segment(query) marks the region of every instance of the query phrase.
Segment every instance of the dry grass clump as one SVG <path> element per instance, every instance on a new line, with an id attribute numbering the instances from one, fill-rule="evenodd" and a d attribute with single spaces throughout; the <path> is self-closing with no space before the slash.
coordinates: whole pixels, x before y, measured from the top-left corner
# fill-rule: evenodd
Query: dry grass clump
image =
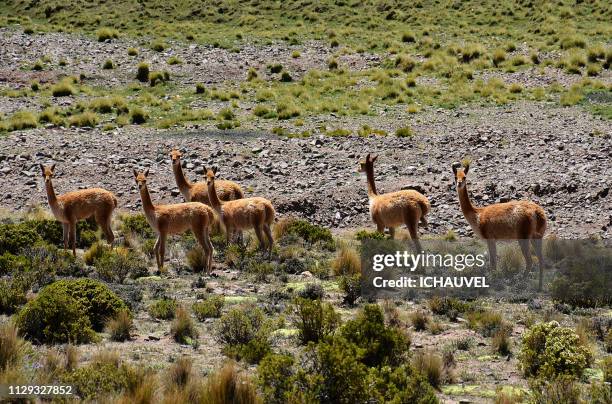
<path id="1" fill-rule="evenodd" d="M 111 340 L 121 342 L 125 341 L 130 339 L 130 332 L 133 327 L 133 321 L 131 315 L 126 311 L 120 311 L 116 316 L 108 321 L 107 325 L 107 329 L 110 335 Z"/>
<path id="2" fill-rule="evenodd" d="M 171 326 L 171 334 L 176 342 L 186 344 L 193 344 L 197 342 L 198 334 L 197 328 L 188 311 L 183 307 L 181 306 L 177 308 L 174 319 Z"/>
<path id="3" fill-rule="evenodd" d="M 429 351 L 419 351 L 413 356 L 412 363 L 416 370 L 425 376 L 431 385 L 436 388 L 440 386 L 442 381 L 443 367 L 443 362 L 441 357 L 436 353 Z"/>
<path id="4" fill-rule="evenodd" d="M 338 252 L 331 264 L 333 275 L 337 276 L 342 275 L 356 275 L 361 273 L 361 259 L 359 253 L 353 248 L 346 244 L 341 244 Z"/>
<path id="5" fill-rule="evenodd" d="M 18 336 L 18 330 L 14 323 L 10 322 L 5 323 L 0 325 L 0 370 L 3 371 L 19 363 L 24 353 L 25 341 Z"/>
<path id="6" fill-rule="evenodd" d="M 426 329 L 429 322 L 430 322 L 430 318 L 425 311 L 419 310 L 417 310 L 410 315 L 410 319 L 413 326 L 416 331 L 421 331 Z"/>
<path id="7" fill-rule="evenodd" d="M 262 403 L 262 399 L 258 396 L 256 388 L 248 377 L 238 374 L 234 362 L 229 362 L 220 370 L 209 377 L 206 383 L 204 393 L 204 402 L 211 404 L 224 404 L 228 403 L 237 404 L 257 404 Z"/>

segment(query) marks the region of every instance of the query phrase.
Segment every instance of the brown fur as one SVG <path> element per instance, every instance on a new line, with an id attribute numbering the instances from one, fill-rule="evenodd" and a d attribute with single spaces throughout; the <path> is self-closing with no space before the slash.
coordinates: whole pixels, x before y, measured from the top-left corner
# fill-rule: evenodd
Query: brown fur
<path id="1" fill-rule="evenodd" d="M 480 237 L 487 240 L 489 249 L 490 265 L 493 271 L 496 267 L 496 240 L 518 240 L 520 246 L 526 262 L 526 270 L 531 271 L 532 262 L 529 241 L 533 245 L 538 259 L 540 272 L 539 281 L 539 286 L 541 290 L 544 264 L 542 252 L 542 239 L 546 230 L 547 221 L 545 213 L 542 207 L 531 201 L 515 201 L 494 204 L 484 207 L 475 207 L 470 200 L 467 188 L 467 174 L 469 170 L 469 163 L 463 166 L 459 163 L 454 163 L 453 168 L 460 204 L 463 213 L 475 234 Z"/>
<path id="2" fill-rule="evenodd" d="M 208 191 L 212 205 L 220 219 L 226 229 L 226 235 L 228 244 L 232 238 L 234 232 L 243 230 L 253 228 L 259 241 L 260 248 L 265 251 L 264 233 L 267 239 L 267 251 L 270 256 L 273 245 L 273 239 L 270 227 L 274 221 L 275 215 L 275 211 L 271 202 L 265 198 L 257 197 L 247 198 L 224 202 L 220 201 L 217 196 L 215 180 L 215 173 L 211 170 L 207 170 L 206 176 L 207 178 Z"/>
<path id="3" fill-rule="evenodd" d="M 64 249 L 67 249 L 69 244 L 72 247 L 73 255 L 76 256 L 76 224 L 79 220 L 86 219 L 93 216 L 104 233 L 108 243 L 112 245 L 114 237 L 111 227 L 111 222 L 113 210 L 117 207 L 117 200 L 112 192 L 99 188 L 91 188 L 69 192 L 56 197 L 52 182 L 55 168 L 55 163 L 50 167 L 46 167 L 41 164 L 40 166 L 43 177 L 45 181 L 45 186 L 49 203 L 55 218 L 63 224 L 63 233 Z"/>
<path id="4" fill-rule="evenodd" d="M 371 218 L 376 225 L 379 232 L 383 233 L 385 228 L 388 228 L 392 239 L 394 236 L 396 227 L 405 224 L 409 231 L 416 248 L 420 251 L 421 249 L 418 239 L 418 225 L 420 221 L 425 226 L 427 225 L 426 216 L 430 210 L 430 204 L 427 198 L 416 190 L 405 190 L 381 194 L 377 194 L 374 177 L 373 165 L 378 156 L 371 157 L 369 153 L 361 164 L 360 171 L 366 173 L 368 182 L 368 193 Z"/>
<path id="5" fill-rule="evenodd" d="M 143 173 L 139 173 L 134 170 L 134 176 L 140 192 L 144 212 L 148 222 L 158 235 L 154 248 L 158 270 L 163 271 L 166 243 L 168 234 L 179 234 L 191 229 L 198 242 L 203 247 L 206 262 L 205 271 L 210 272 L 212 265 L 213 246 L 210 240 L 210 227 L 214 219 L 214 212 L 210 207 L 199 202 L 189 202 L 165 205 L 153 205 L 146 183 L 148 174 L 148 170 Z"/>
<path id="6" fill-rule="evenodd" d="M 178 150 L 174 149 L 170 153 L 172 161 L 172 167 L 176 183 L 186 202 L 200 202 L 210 206 L 210 201 L 208 195 L 208 188 L 206 183 L 202 182 L 191 183 L 186 177 L 182 168 L 180 159 L 183 154 Z M 240 185 L 232 181 L 226 180 L 217 180 L 216 185 L 218 196 L 221 201 L 226 201 L 242 199 L 244 195 Z"/>

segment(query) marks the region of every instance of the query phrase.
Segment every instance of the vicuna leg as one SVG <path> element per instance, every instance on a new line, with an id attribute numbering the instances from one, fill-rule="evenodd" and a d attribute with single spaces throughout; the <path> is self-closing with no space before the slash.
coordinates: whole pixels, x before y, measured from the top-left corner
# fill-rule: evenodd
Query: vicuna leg
<path id="1" fill-rule="evenodd" d="M 210 236 L 208 228 L 206 228 L 203 233 L 204 241 L 207 251 L 207 255 L 206 272 L 209 273 L 212 271 L 212 265 L 213 253 L 214 251 L 212 243 L 210 239 Z"/>
<path id="2" fill-rule="evenodd" d="M 159 262 L 158 267 L 160 271 L 160 273 L 163 269 L 165 254 L 165 249 L 166 245 L 167 235 L 166 233 L 161 233 L 160 231 L 159 244 Z"/>
<path id="3" fill-rule="evenodd" d="M 270 226 L 268 223 L 264 224 L 264 229 L 266 236 L 268 240 L 268 252 L 269 256 L 271 256 L 273 245 L 274 242 Z"/>
<path id="4" fill-rule="evenodd" d="M 73 253 L 73 256 L 77 257 L 76 256 L 76 221 L 70 223 L 69 237 Z"/>
<path id="5" fill-rule="evenodd" d="M 230 225 L 226 225 L 226 240 L 228 247 L 233 241 L 233 229 Z"/>
<path id="6" fill-rule="evenodd" d="M 542 239 L 540 238 L 535 238 L 537 239 L 532 239 L 532 244 L 536 253 L 537 259 L 538 257 L 539 275 L 538 290 L 540 291 L 542 290 L 543 276 L 543 272 L 545 265 L 545 263 L 542 251 Z"/>
<path id="7" fill-rule="evenodd" d="M 518 241 L 522 251 L 522 253 L 524 257 L 526 265 L 526 272 L 531 272 L 532 262 L 530 249 L 529 240 L 527 239 L 520 239 Z"/>
<path id="8" fill-rule="evenodd" d="M 162 236 L 158 235 L 154 247 L 154 253 L 156 261 L 156 264 L 159 270 L 160 266 L 159 252 L 160 242 L 161 237 Z"/>
<path id="9" fill-rule="evenodd" d="M 193 233 L 204 252 L 204 271 L 207 272 L 209 271 L 209 265 L 211 262 L 212 249 L 212 245 L 209 238 L 209 231 L 208 227 L 200 226 L 202 227 L 194 226 L 192 228 Z"/>
<path id="10" fill-rule="evenodd" d="M 108 243 L 112 246 L 114 239 L 114 235 L 112 231 L 111 225 L 111 221 L 112 211 L 111 212 L 97 213 L 96 211 L 95 219 L 98 224 L 101 228 L 103 232 Z"/>
<path id="11" fill-rule="evenodd" d="M 408 229 L 417 254 L 421 252 L 422 250 L 421 245 L 418 238 L 418 223 L 416 218 L 412 220 L 407 221 L 406 225 Z"/>
<path id="12" fill-rule="evenodd" d="M 266 247 L 265 242 L 263 236 L 263 226 L 261 225 L 256 225 L 254 229 L 259 243 L 259 248 L 263 251 L 265 252 L 266 251 Z"/>
<path id="13" fill-rule="evenodd" d="M 68 249 L 69 239 L 69 224 L 67 223 L 62 223 L 63 229 L 63 239 L 64 249 L 66 250 Z"/>
<path id="14" fill-rule="evenodd" d="M 489 255 L 490 265 L 490 271 L 495 271 L 496 269 L 496 240 L 492 239 L 488 239 L 487 242 Z"/>
<path id="15" fill-rule="evenodd" d="M 395 239 L 395 227 L 389 227 L 389 231 L 390 237 L 391 239 Z"/>

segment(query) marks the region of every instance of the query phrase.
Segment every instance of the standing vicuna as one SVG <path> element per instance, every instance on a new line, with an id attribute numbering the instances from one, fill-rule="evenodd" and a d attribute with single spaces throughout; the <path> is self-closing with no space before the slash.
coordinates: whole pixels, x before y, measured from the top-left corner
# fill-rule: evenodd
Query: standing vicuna
<path id="1" fill-rule="evenodd" d="M 154 248 L 157 266 L 160 272 L 163 270 L 166 243 L 168 234 L 179 234 L 191 229 L 196 239 L 203 249 L 205 264 L 204 270 L 209 273 L 212 268 L 213 247 L 209 237 L 210 227 L 214 219 L 214 212 L 210 207 L 199 202 L 191 202 L 163 205 L 153 205 L 147 185 L 148 169 L 144 172 L 139 174 L 135 169 L 133 172 L 140 194 L 144 212 L 148 222 L 158 235 Z"/>
<path id="2" fill-rule="evenodd" d="M 210 206 L 207 184 L 202 182 L 191 183 L 185 176 L 181 164 L 181 158 L 182 154 L 178 149 L 173 149 L 170 153 L 172 161 L 172 167 L 176 183 L 186 202 L 200 202 Z M 223 201 L 242 199 L 244 195 L 239 184 L 228 180 L 218 180 L 216 184 L 219 199 Z"/>
<path id="3" fill-rule="evenodd" d="M 76 256 L 76 224 L 79 220 L 86 219 L 93 216 L 105 235 L 106 239 L 111 246 L 114 240 L 114 236 L 111 227 L 111 222 L 113 210 L 117 207 L 117 200 L 113 193 L 104 189 L 98 188 L 91 188 L 69 192 L 57 197 L 53 187 L 52 180 L 55 170 L 55 163 L 51 167 L 47 167 L 40 164 L 41 171 L 45 182 L 46 191 L 50 207 L 55 218 L 63 224 L 63 236 L 64 248 L 68 249 L 68 243 L 72 247 L 73 255 Z"/>
<path id="4" fill-rule="evenodd" d="M 427 198 L 416 190 L 402 190 L 378 195 L 376 188 L 374 177 L 374 162 L 377 160 L 378 156 L 371 157 L 369 153 L 365 160 L 360 163 L 360 172 L 365 172 L 367 177 L 369 205 L 369 209 L 372 220 L 376 224 L 378 232 L 383 233 L 386 226 L 389 230 L 390 235 L 393 239 L 395 235 L 395 227 L 405 224 L 415 245 L 417 252 L 421 252 L 421 247 L 418 237 L 418 226 L 420 221 L 423 226 L 427 226 L 426 216 L 430 210 L 430 204 Z"/>
<path id="5" fill-rule="evenodd" d="M 542 251 L 542 241 L 546 228 L 546 216 L 542 207 L 532 201 L 514 201 L 494 204 L 484 207 L 475 207 L 470 200 L 467 188 L 467 175 L 470 167 L 469 163 L 462 164 L 456 161 L 452 166 L 461 209 L 476 236 L 487 240 L 491 270 L 496 270 L 496 240 L 518 240 L 525 260 L 527 273 L 531 270 L 532 262 L 530 247 L 530 240 L 533 245 L 538 259 L 539 269 L 539 290 L 542 286 L 544 261 Z"/>
<path id="6" fill-rule="evenodd" d="M 215 173 L 211 170 L 207 170 L 206 176 L 207 180 L 208 192 L 212 208 L 215 210 L 226 230 L 226 234 L 228 245 L 232 237 L 234 232 L 252 228 L 254 229 L 259 242 L 260 248 L 265 252 L 264 232 L 267 239 L 267 245 L 268 256 L 271 256 L 273 244 L 273 239 L 270 227 L 274 221 L 275 215 L 274 207 L 270 201 L 261 197 L 253 197 L 224 202 L 220 201 L 217 195 L 215 180 Z"/>

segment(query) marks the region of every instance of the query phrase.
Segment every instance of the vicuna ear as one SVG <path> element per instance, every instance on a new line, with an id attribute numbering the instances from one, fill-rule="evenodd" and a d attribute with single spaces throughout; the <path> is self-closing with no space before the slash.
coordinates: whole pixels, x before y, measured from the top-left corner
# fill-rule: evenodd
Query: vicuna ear
<path id="1" fill-rule="evenodd" d="M 452 164 L 452 169 L 455 176 L 456 178 L 457 170 L 460 166 L 461 168 L 461 163 L 457 162 L 456 162 Z"/>
<path id="2" fill-rule="evenodd" d="M 147 168 L 144 173 L 144 176 L 147 177 L 148 177 L 149 173 L 149 169 Z"/>
<path id="3" fill-rule="evenodd" d="M 219 171 L 218 165 L 217 167 L 216 165 L 212 167 L 212 170 L 216 177 L 218 171 Z"/>
<path id="4" fill-rule="evenodd" d="M 378 157 L 378 155 L 374 156 L 371 158 L 371 161 L 372 163 L 376 161 Z"/>
<path id="5" fill-rule="evenodd" d="M 371 160 L 371 156 L 369 152 L 366 157 L 365 161 L 368 162 Z"/>
<path id="6" fill-rule="evenodd" d="M 43 176 L 45 175 L 44 168 L 43 164 L 41 162 L 39 165 Z"/>
<path id="7" fill-rule="evenodd" d="M 136 169 L 133 169 L 133 174 L 136 179 L 138 177 L 138 173 Z"/>
<path id="8" fill-rule="evenodd" d="M 50 170 L 51 168 L 51 172 L 54 172 L 55 170 L 56 164 L 55 163 L 51 166 Z"/>
<path id="9" fill-rule="evenodd" d="M 470 167 L 470 163 L 469 162 L 465 164 L 464 165 L 464 174 L 466 174 L 466 176 L 468 172 Z"/>

